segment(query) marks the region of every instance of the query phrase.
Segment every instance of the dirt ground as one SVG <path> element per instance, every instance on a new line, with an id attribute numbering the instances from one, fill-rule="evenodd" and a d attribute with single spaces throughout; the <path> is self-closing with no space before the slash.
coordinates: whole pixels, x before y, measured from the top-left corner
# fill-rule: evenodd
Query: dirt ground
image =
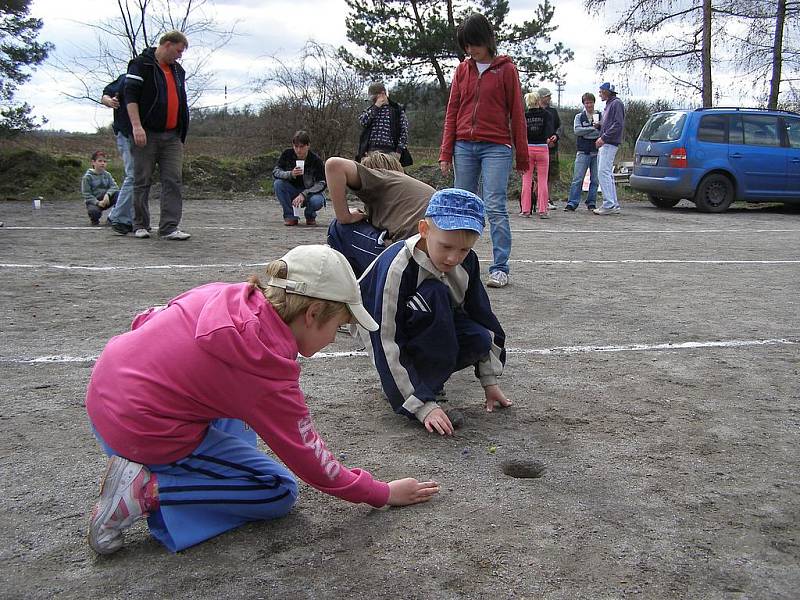
<path id="1" fill-rule="evenodd" d="M 457 373 L 446 386 L 450 406 L 464 409 L 468 422 L 453 438 L 441 438 L 390 412 L 370 363 L 354 340 L 341 336 L 325 355 L 302 361 L 302 384 L 320 433 L 345 464 L 366 468 L 382 479 L 412 476 L 437 479 L 443 490 L 433 502 L 411 508 L 378 510 L 329 497 L 303 485 L 297 507 L 285 520 L 251 524 L 173 556 L 150 538 L 143 523 L 129 531 L 124 549 L 109 557 L 95 557 L 85 542 L 85 526 L 105 462 L 88 428 L 82 403 L 94 360 L 110 337 L 127 329 L 133 314 L 205 281 L 238 281 L 298 243 L 324 242 L 325 228 L 283 227 L 275 199 L 216 200 L 192 198 L 189 191 L 182 227 L 194 236 L 186 243 L 115 237 L 108 228 L 90 228 L 80 203 L 48 202 L 37 212 L 26 202 L 0 203 L 0 406 L 0 595 L 4 598 L 485 598 L 604 599 L 619 598 L 796 599 L 800 585 L 800 319 L 800 212 L 781 208 L 737 208 L 723 215 L 701 214 L 688 204 L 664 212 L 645 204 L 629 204 L 618 218 L 557 211 L 549 221 L 513 217 L 512 286 L 489 294 L 508 336 L 509 358 L 501 384 L 515 405 L 489 415 L 482 410 L 482 391 L 469 371 Z M 490 242 L 483 238 L 475 249 L 483 260 L 490 258 Z"/>

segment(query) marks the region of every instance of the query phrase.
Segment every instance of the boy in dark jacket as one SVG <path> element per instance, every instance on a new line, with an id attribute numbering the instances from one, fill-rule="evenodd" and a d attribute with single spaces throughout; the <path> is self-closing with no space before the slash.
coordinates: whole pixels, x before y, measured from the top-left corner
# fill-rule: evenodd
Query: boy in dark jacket
<path id="1" fill-rule="evenodd" d="M 317 213 L 325 204 L 325 197 L 323 193 L 326 188 L 324 164 L 319 156 L 310 150 L 310 135 L 302 130 L 296 132 L 292 140 L 292 147 L 285 150 L 281 155 L 273 171 L 275 193 L 283 209 L 283 217 L 285 226 L 297 226 L 300 214 L 304 213 L 306 226 L 315 226 Z"/>
<path id="2" fill-rule="evenodd" d="M 446 189 L 434 193 L 423 220 L 419 222 L 419 234 L 390 246 L 370 265 L 359 281 L 365 308 L 380 325 L 380 331 L 370 332 L 371 354 L 385 393 L 394 411 L 420 421 L 429 432 L 452 435 L 453 423 L 435 400 L 442 397 L 444 384 L 455 371 L 472 366 L 484 389 L 486 410 L 491 412 L 497 403 L 504 408 L 511 405 L 497 383 L 505 362 L 505 334 L 492 310 L 487 293 L 480 279 L 479 261 L 472 247 L 482 233 L 484 225 L 484 206 L 480 198 L 466 190 Z"/>

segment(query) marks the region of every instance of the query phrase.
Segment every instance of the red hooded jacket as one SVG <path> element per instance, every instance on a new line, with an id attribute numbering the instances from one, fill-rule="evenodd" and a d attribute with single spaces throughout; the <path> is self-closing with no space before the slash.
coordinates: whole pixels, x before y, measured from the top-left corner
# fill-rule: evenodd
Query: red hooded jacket
<path id="1" fill-rule="evenodd" d="M 456 140 L 512 145 L 515 149 L 517 170 L 527 170 L 529 166 L 526 125 L 520 83 L 516 67 L 508 56 L 499 56 L 494 58 L 489 68 L 480 76 L 474 59 L 468 58 L 457 67 L 453 77 L 444 125 L 443 137 L 439 160 L 451 162 Z"/>

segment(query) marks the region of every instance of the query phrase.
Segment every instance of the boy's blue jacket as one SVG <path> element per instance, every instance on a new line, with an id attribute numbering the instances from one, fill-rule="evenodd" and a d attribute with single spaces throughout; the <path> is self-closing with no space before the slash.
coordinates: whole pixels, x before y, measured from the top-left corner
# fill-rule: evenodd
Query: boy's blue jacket
<path id="1" fill-rule="evenodd" d="M 148 48 L 137 57 L 129 62 L 125 82 L 124 93 L 126 103 L 138 103 L 141 124 L 144 128 L 158 132 L 165 131 L 167 116 L 167 96 L 166 79 L 155 57 L 155 48 Z M 179 100 L 179 114 L 177 127 L 181 141 L 185 143 L 189 122 L 188 104 L 185 85 L 185 72 L 179 63 L 170 65 L 174 77 Z"/>
<path id="2" fill-rule="evenodd" d="M 405 401 L 401 404 L 394 401 L 391 394 L 387 394 L 396 413 L 414 414 L 427 402 L 435 402 L 435 390 L 429 389 L 417 374 L 413 360 L 406 349 L 409 339 L 407 324 L 414 318 L 419 302 L 414 296 L 420 284 L 430 278 L 437 278 L 449 287 L 453 310 L 461 309 L 474 321 L 493 333 L 493 344 L 489 355 L 476 365 L 476 373 L 483 387 L 497 383 L 497 377 L 502 374 L 505 358 L 505 334 L 491 307 L 489 299 L 480 277 L 480 267 L 477 255 L 471 249 L 463 262 L 448 273 L 439 272 L 424 252 L 415 247 L 421 236 L 416 235 L 406 240 L 397 242 L 385 250 L 368 268 L 359 280 L 364 306 L 380 326 L 379 331 L 370 333 L 373 359 L 385 390 L 397 391 Z M 430 348 L 431 352 L 454 352 L 453 348 L 444 344 L 439 348 Z M 437 320 L 453 319 L 452 312 L 434 315 Z"/>

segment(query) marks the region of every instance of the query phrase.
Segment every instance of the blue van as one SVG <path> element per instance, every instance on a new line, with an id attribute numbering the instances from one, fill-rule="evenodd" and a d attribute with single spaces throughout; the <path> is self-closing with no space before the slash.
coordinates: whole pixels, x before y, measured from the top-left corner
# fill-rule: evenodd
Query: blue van
<path id="1" fill-rule="evenodd" d="M 723 212 L 735 201 L 800 203 L 800 114 L 794 112 L 739 108 L 702 108 L 693 110 L 672 110 L 652 114 L 636 141 L 633 173 L 630 178 L 630 188 L 646 193 L 650 201 L 659 208 L 672 208 L 683 198 L 693 201 L 698 209 L 705 212 Z"/>

